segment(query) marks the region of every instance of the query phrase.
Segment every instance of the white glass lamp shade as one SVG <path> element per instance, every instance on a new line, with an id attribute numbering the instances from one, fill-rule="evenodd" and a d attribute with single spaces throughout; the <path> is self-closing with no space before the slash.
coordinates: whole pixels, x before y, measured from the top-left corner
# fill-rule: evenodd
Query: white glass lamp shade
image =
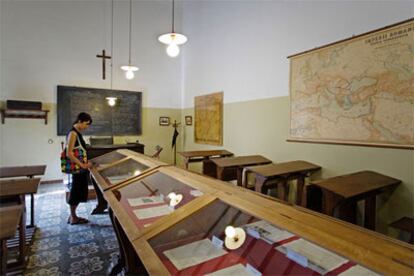
<path id="1" fill-rule="evenodd" d="M 126 78 L 130 80 L 134 78 L 135 75 L 134 72 L 139 70 L 139 68 L 135 66 L 131 65 L 124 65 L 126 66 L 121 66 L 121 69 L 125 71 L 126 71 L 125 74 Z"/>
<path id="2" fill-rule="evenodd" d="M 161 35 L 158 39 L 160 42 L 168 45 L 173 43 L 177 45 L 181 45 L 187 42 L 187 38 L 185 35 L 177 33 L 168 33 Z"/>

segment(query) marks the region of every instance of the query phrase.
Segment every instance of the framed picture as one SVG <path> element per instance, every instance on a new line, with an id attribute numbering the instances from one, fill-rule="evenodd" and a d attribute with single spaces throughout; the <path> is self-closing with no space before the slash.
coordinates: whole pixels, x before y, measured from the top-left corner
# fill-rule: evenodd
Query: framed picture
<path id="1" fill-rule="evenodd" d="M 192 124 L 192 116 L 185 116 L 185 124 L 191 126 Z"/>
<path id="2" fill-rule="evenodd" d="M 170 124 L 170 118 L 168 117 L 159 117 L 159 125 L 162 126 L 169 126 Z"/>

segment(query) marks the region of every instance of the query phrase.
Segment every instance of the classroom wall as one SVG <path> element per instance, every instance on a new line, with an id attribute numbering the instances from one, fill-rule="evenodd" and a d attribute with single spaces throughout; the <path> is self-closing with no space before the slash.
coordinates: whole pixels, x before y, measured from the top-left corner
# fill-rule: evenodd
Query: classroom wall
<path id="1" fill-rule="evenodd" d="M 172 121 L 180 116 L 181 104 L 182 58 L 171 59 L 166 55 L 164 46 L 156 40 L 158 35 L 171 31 L 171 3 L 167 1 L 133 1 L 132 62 L 140 68 L 134 80 L 126 80 L 120 66 L 128 63 L 129 1 L 114 1 L 114 29 L 113 50 L 111 54 L 111 0 L 95 0 L 79 1 L 75 0 L 55 1 L 34 0 L 26 1 L 0 0 L 0 100 L 3 106 L 6 100 L 22 100 L 41 101 L 46 109 L 50 109 L 48 126 L 39 120 L 6 119 L 6 123 L 0 126 L 0 166 L 47 164 L 47 170 L 43 180 L 61 179 L 59 164 L 60 142 L 65 138 L 56 136 L 56 95 L 57 85 L 118 89 L 143 92 L 143 135 L 136 137 L 115 137 L 116 142 L 134 141 L 138 140 L 145 145 L 145 152 L 151 155 L 154 151 L 154 146 L 160 144 L 164 149 L 161 155 L 161 161 L 172 162 L 171 148 L 172 127 L 161 127 L 158 123 L 158 116 L 170 116 Z M 111 82 L 111 67 L 109 62 L 106 63 L 106 80 L 102 80 L 102 60 L 95 57 L 104 49 L 111 55 L 113 65 Z M 176 28 L 180 27 L 180 4 L 176 3 Z"/>
<path id="2" fill-rule="evenodd" d="M 293 143 L 287 142 L 289 126 L 289 63 L 286 57 L 293 54 L 378 28 L 410 18 L 414 9 L 414 2 L 406 1 L 199 1 L 195 2 L 189 1 L 184 5 L 184 32 L 189 36 L 189 45 L 185 52 L 184 73 L 184 107 L 182 117 L 193 114 L 194 96 L 224 91 L 224 148 L 238 155 L 261 154 L 276 162 L 295 160 L 306 160 L 321 165 L 324 169 L 317 177 L 328 177 L 363 170 L 373 170 L 402 180 L 403 182 L 394 192 L 381 196 L 377 201 L 377 227 L 380 232 L 392 235 L 398 235 L 386 225 L 402 216 L 413 216 L 414 174 L 414 151 L 410 150 L 377 148 L 320 144 Z M 194 126 L 186 126 L 183 145 L 185 150 L 218 148 L 194 143 Z M 196 165 L 191 165 L 192 170 L 200 170 Z"/>

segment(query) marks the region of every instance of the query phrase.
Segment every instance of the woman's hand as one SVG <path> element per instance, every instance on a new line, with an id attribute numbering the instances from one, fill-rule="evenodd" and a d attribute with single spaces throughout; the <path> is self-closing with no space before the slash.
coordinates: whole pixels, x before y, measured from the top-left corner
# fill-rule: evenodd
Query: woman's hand
<path id="1" fill-rule="evenodd" d="M 82 163 L 81 166 L 82 169 L 88 169 L 92 167 L 92 163 L 89 161 L 86 163 Z"/>

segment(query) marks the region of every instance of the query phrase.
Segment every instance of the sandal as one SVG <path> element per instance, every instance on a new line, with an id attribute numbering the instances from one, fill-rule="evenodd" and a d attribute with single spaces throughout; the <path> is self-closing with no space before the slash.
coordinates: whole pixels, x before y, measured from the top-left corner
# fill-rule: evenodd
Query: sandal
<path id="1" fill-rule="evenodd" d="M 85 224 L 89 222 L 89 220 L 84 218 L 79 217 L 77 220 L 70 222 L 71 225 L 80 224 Z"/>

